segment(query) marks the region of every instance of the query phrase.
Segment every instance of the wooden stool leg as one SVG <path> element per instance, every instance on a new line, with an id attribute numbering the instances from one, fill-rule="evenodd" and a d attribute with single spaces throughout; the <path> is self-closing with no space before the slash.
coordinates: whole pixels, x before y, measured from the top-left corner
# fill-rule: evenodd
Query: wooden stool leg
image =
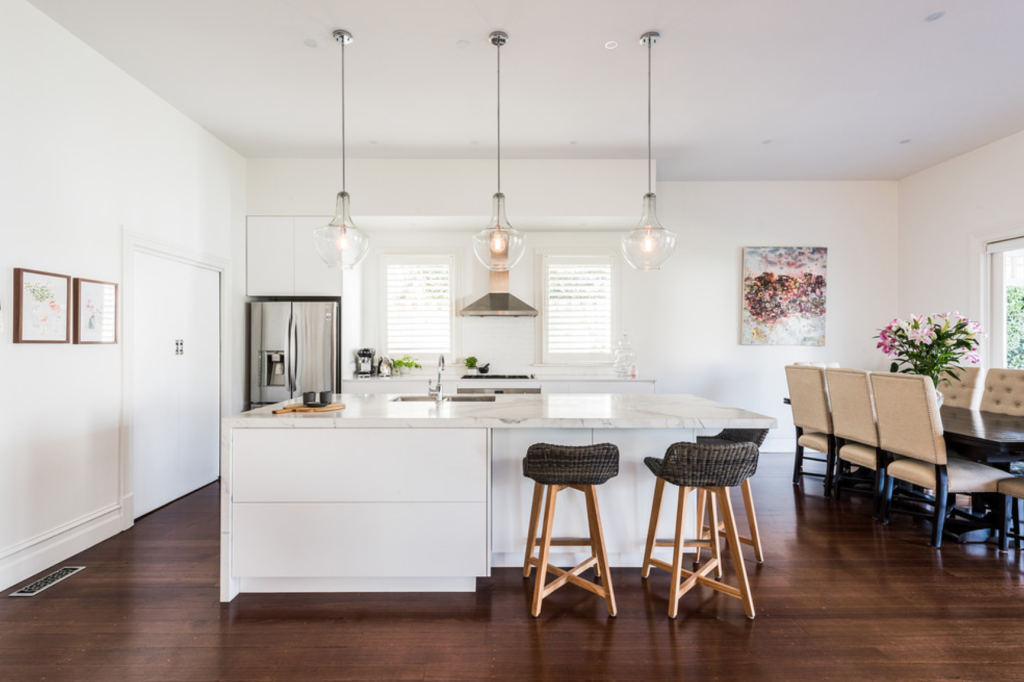
<path id="1" fill-rule="evenodd" d="M 538 562 L 535 589 L 532 607 L 532 614 L 535 618 L 540 615 L 544 593 L 548 565 L 556 498 L 559 487 L 552 485 L 547 487 L 547 492 Z"/>
<path id="2" fill-rule="evenodd" d="M 641 574 L 642 578 L 647 579 L 650 573 L 652 553 L 656 539 L 658 524 L 665 486 L 665 482 L 662 478 L 657 478 L 653 501 L 650 522 Z"/>
<path id="3" fill-rule="evenodd" d="M 741 488 L 748 524 L 750 531 L 750 540 L 754 550 L 755 558 L 758 563 L 763 563 L 763 552 L 755 512 L 750 481 L 749 477 L 741 484 Z"/>
<path id="4" fill-rule="evenodd" d="M 721 559 L 720 534 L 720 524 L 716 496 L 712 494 L 708 494 L 706 490 L 702 490 L 705 494 L 710 520 L 710 530 L 709 539 L 711 543 L 711 551 L 712 559 L 716 565 L 714 570 L 716 579 L 721 579 L 723 576 L 723 565 Z"/>
<path id="5" fill-rule="evenodd" d="M 668 614 L 670 618 L 675 619 L 678 613 L 678 604 L 680 595 L 681 565 L 685 539 L 684 536 L 687 498 L 692 488 L 688 487 L 680 487 L 677 508 L 676 525 L 674 539 Z"/>
<path id="6" fill-rule="evenodd" d="M 737 577 L 738 587 L 747 617 L 753 619 L 755 616 L 755 612 L 742 554 L 741 546 L 730 500 L 729 488 L 722 487 L 713 489 L 720 501 L 720 507 L 724 521 L 727 540 Z"/>
<path id="7" fill-rule="evenodd" d="M 529 577 L 532 569 L 531 559 L 533 558 L 533 553 L 536 546 L 537 528 L 538 521 L 543 495 L 543 488 L 542 484 L 535 482 L 527 537 L 523 571 L 524 577 Z"/>
<path id="8" fill-rule="evenodd" d="M 706 491 L 702 488 L 698 488 L 697 493 L 697 512 L 696 523 L 697 535 L 696 539 L 699 541 L 704 539 L 705 517 L 705 510 L 707 495 Z M 698 546 L 695 553 L 693 564 L 694 571 L 699 566 L 702 556 L 702 547 Z"/>
<path id="9" fill-rule="evenodd" d="M 591 538 L 597 560 L 597 566 L 600 570 L 602 585 L 605 595 L 606 605 L 610 616 L 617 617 L 617 609 L 610 570 L 609 568 L 600 515 L 596 494 L 596 489 L 594 485 L 588 485 L 585 489 L 586 500 L 591 533 Z"/>

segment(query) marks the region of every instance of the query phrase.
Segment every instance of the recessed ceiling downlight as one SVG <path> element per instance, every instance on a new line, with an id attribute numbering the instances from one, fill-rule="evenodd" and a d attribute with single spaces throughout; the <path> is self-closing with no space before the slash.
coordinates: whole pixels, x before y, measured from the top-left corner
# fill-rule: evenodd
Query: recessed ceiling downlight
<path id="1" fill-rule="evenodd" d="M 927 16 L 925 20 L 928 22 L 932 22 L 942 18 L 946 13 L 943 11 L 939 11 L 931 14 Z"/>
<path id="2" fill-rule="evenodd" d="M 304 45 L 309 48 L 316 48 L 318 44 L 317 41 L 311 38 L 308 38 L 303 41 Z"/>
<path id="3" fill-rule="evenodd" d="M 465 39 L 460 39 L 456 44 L 457 48 L 462 49 L 467 49 L 471 45 L 470 41 Z"/>
<path id="4" fill-rule="evenodd" d="M 911 143 L 912 141 L 912 139 L 904 139 L 899 142 L 901 145 L 905 145 Z"/>
<path id="5" fill-rule="evenodd" d="M 609 41 L 605 43 L 605 48 L 610 50 L 614 49 L 618 47 L 618 43 L 615 41 Z"/>

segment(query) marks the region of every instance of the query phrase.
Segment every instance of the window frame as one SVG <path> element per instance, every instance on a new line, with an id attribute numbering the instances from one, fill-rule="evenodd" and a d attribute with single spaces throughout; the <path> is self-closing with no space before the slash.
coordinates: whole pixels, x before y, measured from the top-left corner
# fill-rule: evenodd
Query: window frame
<path id="1" fill-rule="evenodd" d="M 538 278 L 537 276 L 541 319 L 538 333 L 537 364 L 553 366 L 611 366 L 614 362 L 615 344 L 621 332 L 621 304 L 620 256 L 618 251 L 610 248 L 581 251 L 577 249 L 538 249 L 537 260 Z M 595 353 L 554 354 L 548 352 L 548 322 L 550 318 L 548 307 L 548 264 L 597 264 L 597 263 L 611 265 L 610 298 L 611 308 L 609 352 L 601 354 Z"/>
<path id="2" fill-rule="evenodd" d="M 444 264 L 449 266 L 449 350 L 441 353 L 450 359 L 458 356 L 459 333 L 457 327 L 458 275 L 456 254 L 448 252 L 426 253 L 412 253 L 404 251 L 388 251 L 379 253 L 377 283 L 379 356 L 386 355 L 394 360 L 408 354 L 419 364 L 436 362 L 433 352 L 421 350 L 414 352 L 396 354 L 389 349 L 388 324 L 389 315 L 388 304 L 388 266 L 393 265 L 421 265 Z"/>

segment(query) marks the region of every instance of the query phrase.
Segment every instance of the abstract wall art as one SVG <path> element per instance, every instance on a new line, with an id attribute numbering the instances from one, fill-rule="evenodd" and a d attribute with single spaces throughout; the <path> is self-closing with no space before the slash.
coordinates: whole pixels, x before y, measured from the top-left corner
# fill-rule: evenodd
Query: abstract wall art
<path id="1" fill-rule="evenodd" d="M 743 296 L 741 330 L 741 345 L 792 345 L 821 346 L 825 345 L 827 247 L 745 247 L 743 251 Z"/>

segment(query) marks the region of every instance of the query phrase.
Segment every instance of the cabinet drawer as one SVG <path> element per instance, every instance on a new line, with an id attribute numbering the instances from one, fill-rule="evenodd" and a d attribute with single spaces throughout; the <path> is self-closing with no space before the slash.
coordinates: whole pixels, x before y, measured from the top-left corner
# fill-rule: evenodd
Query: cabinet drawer
<path id="1" fill-rule="evenodd" d="M 338 504 L 233 504 L 232 571 L 234 577 L 438 577 L 484 576 L 487 571 L 487 512 L 485 503 L 342 503 Z"/>
<path id="2" fill-rule="evenodd" d="M 486 502 L 488 487 L 486 429 L 235 429 L 233 433 L 232 478 L 232 501 L 240 502 Z"/>

